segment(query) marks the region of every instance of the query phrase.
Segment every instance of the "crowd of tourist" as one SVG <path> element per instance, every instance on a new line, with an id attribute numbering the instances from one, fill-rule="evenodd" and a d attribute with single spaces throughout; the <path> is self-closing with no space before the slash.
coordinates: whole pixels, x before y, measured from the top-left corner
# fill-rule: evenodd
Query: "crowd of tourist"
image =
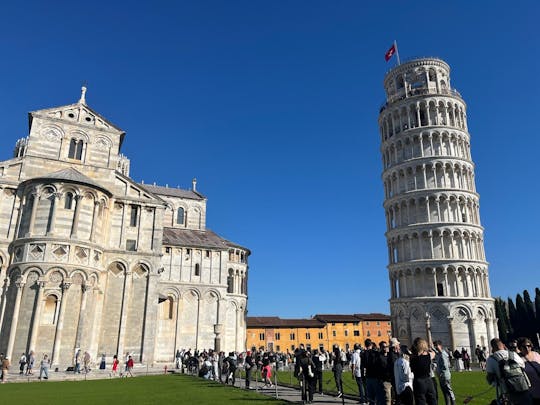
<path id="1" fill-rule="evenodd" d="M 452 386 L 451 371 L 460 372 L 471 371 L 471 361 L 476 360 L 480 370 L 485 371 L 488 383 L 495 386 L 496 404 L 540 405 L 540 354 L 533 351 L 531 340 L 524 338 L 510 342 L 507 349 L 500 339 L 491 340 L 491 355 L 487 348 L 476 346 L 473 360 L 465 348 L 452 351 L 437 340 L 430 346 L 425 339 L 416 338 L 410 348 L 401 344 L 395 337 L 388 342 L 375 343 L 367 339 L 362 346 L 358 344 L 348 352 L 336 346 L 330 351 L 319 349 L 312 350 L 302 345 L 293 352 L 276 353 L 259 348 L 243 353 L 204 351 L 178 350 L 176 357 L 176 367 L 208 379 L 234 384 L 236 370 L 245 369 L 245 387 L 249 389 L 255 371 L 265 387 L 273 387 L 272 376 L 274 370 L 284 369 L 291 370 L 300 382 L 302 399 L 306 403 L 312 403 L 315 394 L 323 395 L 323 370 L 332 370 L 338 398 L 343 395 L 343 372 L 351 372 L 358 389 L 358 402 L 367 405 L 389 405 L 393 404 L 408 405 L 434 405 L 438 403 L 438 389 L 444 399 L 445 405 L 455 405 L 456 399 Z"/>
<path id="2" fill-rule="evenodd" d="M 344 350 L 335 345 L 331 351 L 307 348 L 302 344 L 293 352 L 277 353 L 260 348 L 241 353 L 230 352 L 177 350 L 175 357 L 175 367 L 181 371 L 226 384 L 236 384 L 237 370 L 244 370 L 245 388 L 250 390 L 253 377 L 261 380 L 264 389 L 274 387 L 272 379 L 276 370 L 290 370 L 300 382 L 303 402 L 312 403 L 315 392 L 323 396 L 323 370 L 332 371 L 338 398 L 343 395 L 343 372 L 350 371 L 357 386 L 359 403 L 368 405 L 436 405 L 438 401 L 438 389 L 440 389 L 446 405 L 455 405 L 456 399 L 452 388 L 451 371 L 462 372 L 471 370 L 471 357 L 465 348 L 452 351 L 444 347 L 442 341 L 435 341 L 431 346 L 423 338 L 416 338 L 410 348 L 401 344 L 395 337 L 388 342 L 384 341 L 377 344 L 366 338 L 363 346 L 356 344 L 352 350 Z M 540 354 L 533 350 L 531 339 L 525 338 L 510 341 L 507 347 L 499 338 L 490 341 L 491 355 L 485 347 L 477 346 L 473 352 L 480 369 L 485 371 L 487 382 L 495 388 L 496 404 L 523 405 L 540 405 Z M 37 362 L 39 365 L 39 379 L 48 379 L 51 361 L 46 353 L 38 361 L 33 351 L 20 355 L 18 360 L 19 375 L 32 375 Z M 134 363 L 131 353 L 126 353 L 122 371 L 118 355 L 113 357 L 109 376 L 131 376 Z M 75 373 L 90 372 L 91 360 L 90 353 L 76 349 L 73 359 L 73 367 L 69 369 Z M 1 383 L 6 382 L 13 361 L 0 353 Z M 100 370 L 108 368 L 104 354 L 99 363 Z"/>

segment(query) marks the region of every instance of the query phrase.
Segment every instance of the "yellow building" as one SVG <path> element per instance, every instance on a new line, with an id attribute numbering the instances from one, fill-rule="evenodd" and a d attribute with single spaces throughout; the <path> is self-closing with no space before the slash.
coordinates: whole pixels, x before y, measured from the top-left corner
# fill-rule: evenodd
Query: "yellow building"
<path id="1" fill-rule="evenodd" d="M 247 317 L 247 349 L 263 347 L 267 350 L 281 352 L 294 351 L 300 344 L 304 344 L 307 348 L 322 348 L 329 349 L 337 344 L 342 348 L 347 350 L 352 348 L 355 343 L 363 344 L 368 337 L 377 343 L 390 340 L 391 334 L 390 318 L 387 314 L 369 314 L 337 315 L 319 314 L 307 319 L 282 319 L 278 317 Z"/>

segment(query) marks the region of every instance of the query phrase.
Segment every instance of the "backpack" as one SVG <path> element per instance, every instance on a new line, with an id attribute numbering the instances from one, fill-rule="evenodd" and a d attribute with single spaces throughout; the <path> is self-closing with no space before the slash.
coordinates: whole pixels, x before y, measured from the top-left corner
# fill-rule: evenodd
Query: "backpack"
<path id="1" fill-rule="evenodd" d="M 506 386 L 509 393 L 518 393 L 528 391 L 530 387 L 529 381 L 523 370 L 515 360 L 511 359 L 504 360 L 504 359 L 498 362 L 501 378 L 504 382 Z"/>

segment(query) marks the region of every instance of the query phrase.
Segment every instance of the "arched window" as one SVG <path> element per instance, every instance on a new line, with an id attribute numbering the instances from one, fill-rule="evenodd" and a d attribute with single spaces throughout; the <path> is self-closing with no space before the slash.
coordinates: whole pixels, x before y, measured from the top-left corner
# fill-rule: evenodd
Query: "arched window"
<path id="1" fill-rule="evenodd" d="M 174 300 L 173 298 L 169 296 L 168 299 L 168 319 L 172 320 L 174 316 L 173 310 L 174 306 Z"/>
<path id="2" fill-rule="evenodd" d="M 84 143 L 83 140 L 79 140 L 75 138 L 72 138 L 70 142 L 68 154 L 68 158 L 73 159 L 80 160 L 82 159 L 82 155 Z"/>
<path id="3" fill-rule="evenodd" d="M 58 306 L 58 298 L 54 295 L 50 295 L 46 297 L 43 310 L 42 319 L 42 324 L 47 324 L 51 325 L 56 323 L 56 314 Z"/>
<path id="4" fill-rule="evenodd" d="M 200 276 L 200 265 L 201 264 L 197 263 L 195 265 L 195 276 Z"/>
<path id="5" fill-rule="evenodd" d="M 168 298 L 160 298 L 158 299 L 158 303 L 160 307 L 160 319 L 165 320 L 170 320 L 174 319 L 174 298 L 170 296 L 166 297 Z"/>
<path id="6" fill-rule="evenodd" d="M 177 211 L 177 224 L 182 225 L 184 225 L 185 219 L 185 214 L 184 209 L 185 208 L 179 207 Z"/>
<path id="7" fill-rule="evenodd" d="M 229 274 L 227 278 L 227 292 L 229 293 L 233 293 L 234 283 L 233 269 L 229 269 Z"/>
<path id="8" fill-rule="evenodd" d="M 69 192 L 67 192 L 65 198 L 65 203 L 64 208 L 67 209 L 71 210 L 73 206 L 73 193 Z"/>

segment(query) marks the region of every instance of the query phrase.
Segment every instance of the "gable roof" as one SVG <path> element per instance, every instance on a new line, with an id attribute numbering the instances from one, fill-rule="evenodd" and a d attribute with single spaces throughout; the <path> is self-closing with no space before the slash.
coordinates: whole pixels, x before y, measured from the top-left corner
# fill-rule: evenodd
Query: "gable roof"
<path id="1" fill-rule="evenodd" d="M 321 321 L 326 323 L 331 322 L 358 322 L 361 320 L 360 319 L 353 315 L 345 314 L 317 314 L 313 317 Z"/>
<path id="2" fill-rule="evenodd" d="M 306 328 L 311 327 L 323 328 L 325 324 L 315 319 L 282 319 L 278 317 L 268 316 L 270 317 L 247 317 L 247 327 L 255 328 L 276 327 L 292 328 L 297 327 L 302 327 Z"/>
<path id="3" fill-rule="evenodd" d="M 152 185 L 141 183 L 139 183 L 139 187 L 140 186 L 150 192 L 158 195 L 183 198 L 198 200 L 203 200 L 207 198 L 196 191 L 177 188 L 172 188 L 160 186 Z"/>
<path id="4" fill-rule="evenodd" d="M 117 126 L 87 105 L 77 101 L 77 103 L 33 111 L 29 113 L 29 124 L 31 127 L 34 116 L 38 116 L 65 121 L 85 126 L 89 126 L 100 129 L 107 130 L 113 130 L 121 136 L 122 141 L 126 132 Z M 70 118 L 69 114 L 77 112 L 76 116 Z M 91 119 L 88 122 L 86 119 L 87 117 Z"/>
<path id="5" fill-rule="evenodd" d="M 181 228 L 163 227 L 163 245 L 202 248 L 212 248 L 224 250 L 227 250 L 232 247 L 238 247 L 246 250 L 247 255 L 251 254 L 249 249 L 233 243 L 223 238 L 210 230 L 198 230 Z"/>
<path id="6" fill-rule="evenodd" d="M 26 181 L 32 181 L 41 179 L 48 180 L 55 180 L 66 181 L 71 183 L 75 183 L 89 185 L 100 189 L 110 195 L 112 195 L 112 193 L 94 180 L 85 175 L 72 167 L 68 167 L 68 168 L 47 174 L 46 174 L 29 179 Z"/>
<path id="7" fill-rule="evenodd" d="M 227 241 L 219 236 L 215 233 L 209 230 L 197 230 L 181 228 L 176 228 L 164 227 L 163 232 L 163 245 L 165 245 L 195 247 L 202 247 L 222 249 L 224 250 L 228 249 Z"/>

